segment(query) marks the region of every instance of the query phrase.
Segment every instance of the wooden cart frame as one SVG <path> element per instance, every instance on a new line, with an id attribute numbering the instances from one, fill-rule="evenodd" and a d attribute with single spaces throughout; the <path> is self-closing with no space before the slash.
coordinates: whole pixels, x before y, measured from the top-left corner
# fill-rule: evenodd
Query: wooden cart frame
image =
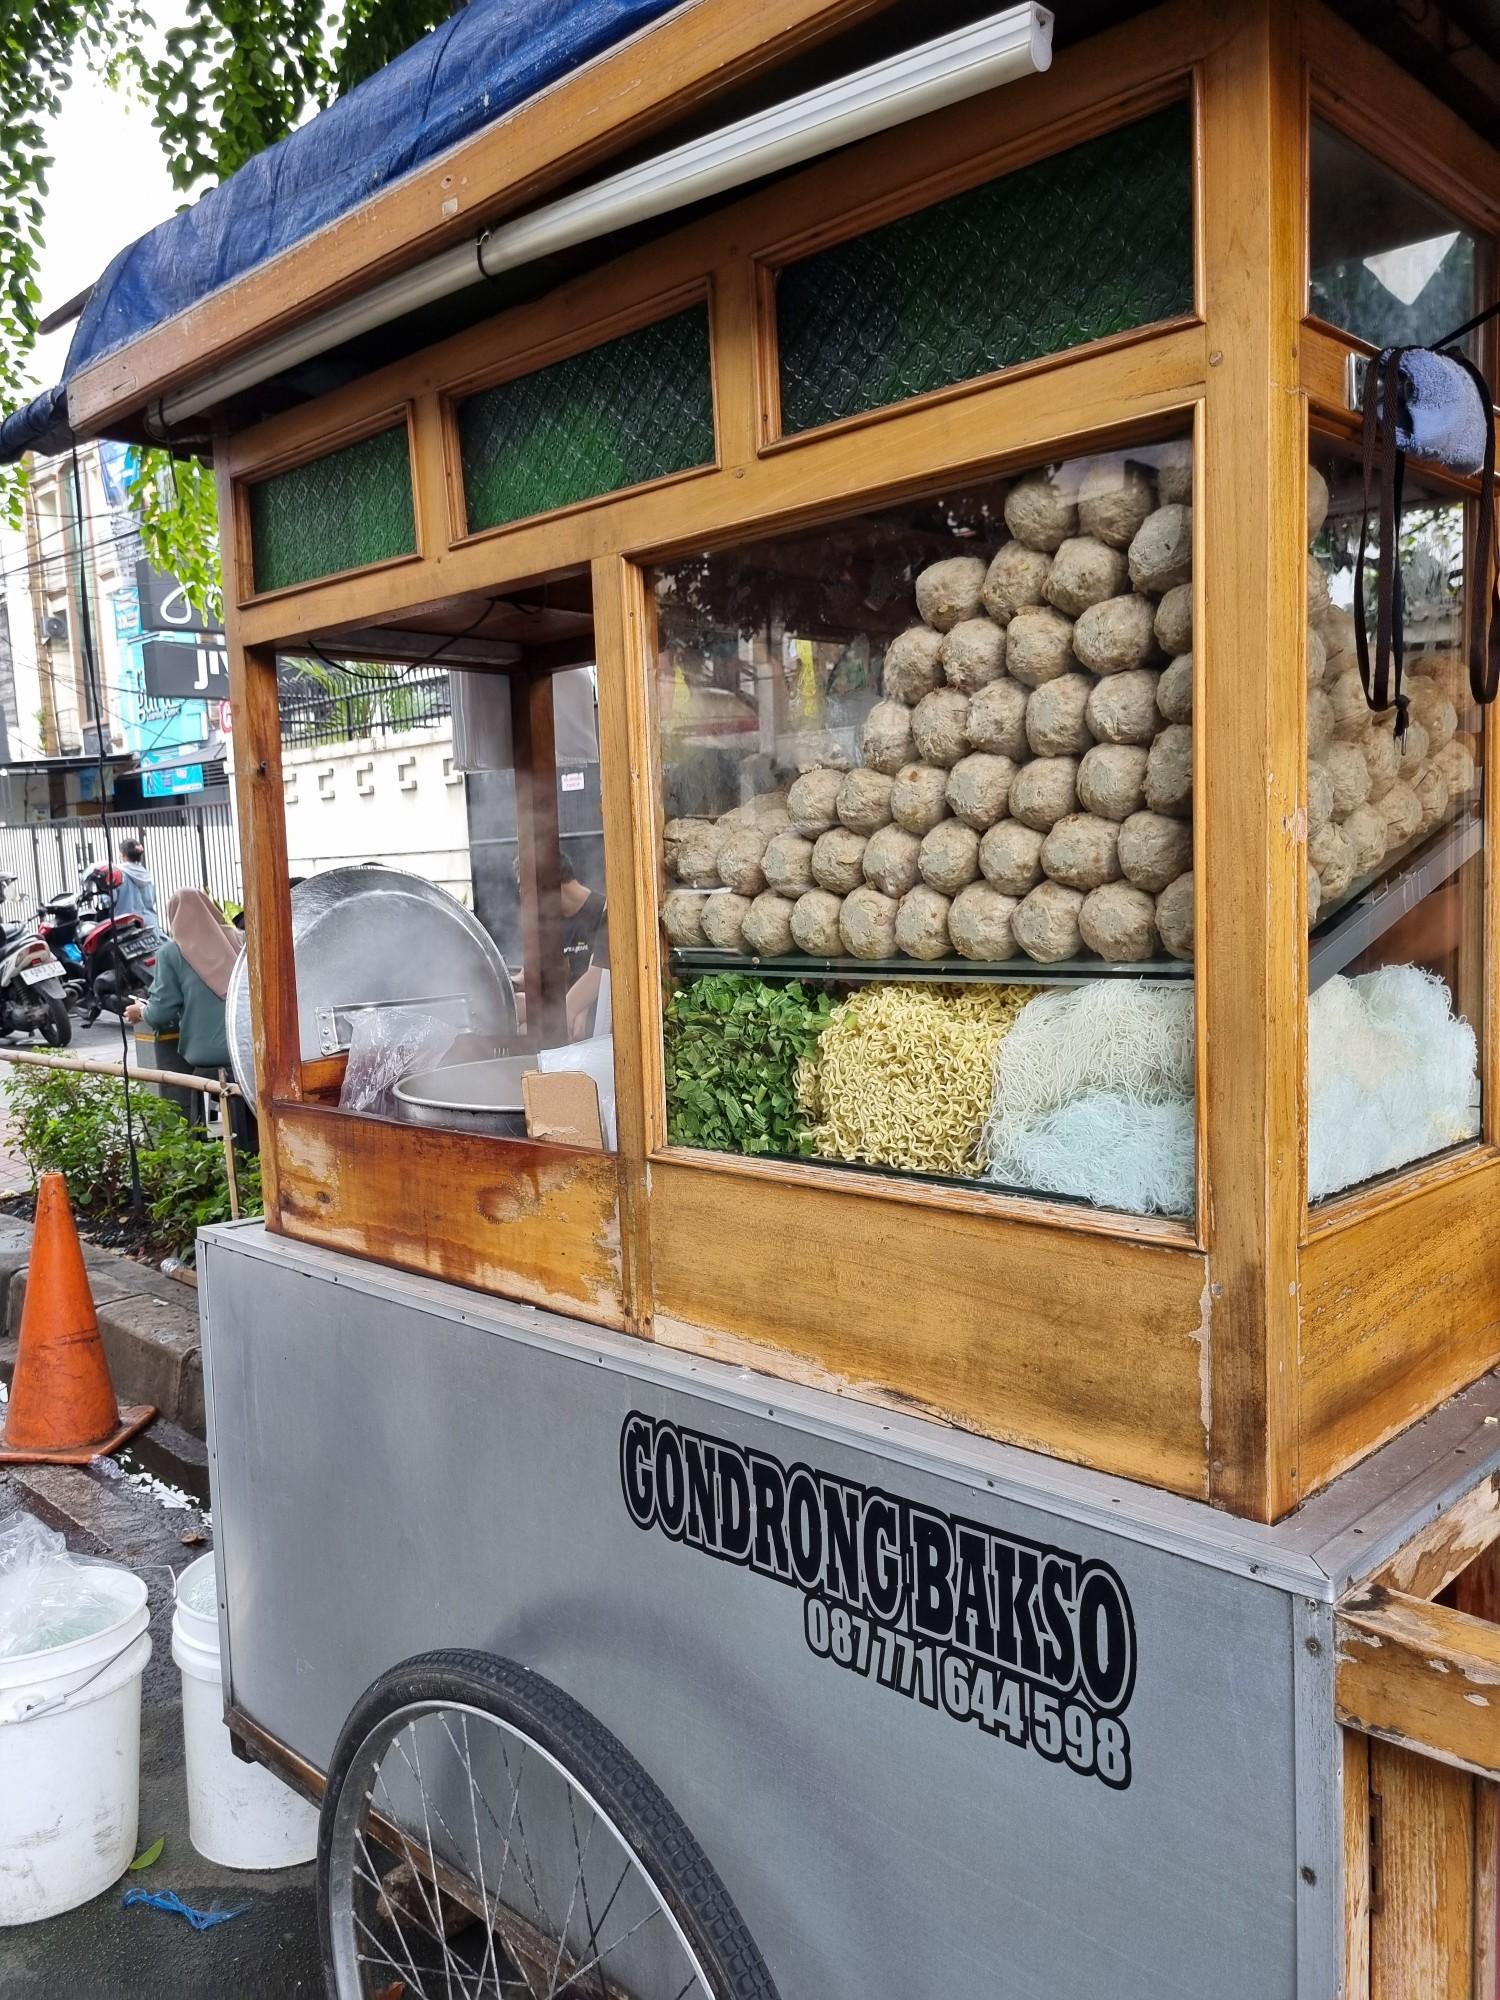
<path id="1" fill-rule="evenodd" d="M 1061 53 L 1049 73 L 863 145 L 401 363 L 218 444 L 239 807 L 246 874 L 268 1220 L 273 1228 L 783 1375 L 847 1389 L 1271 1521 L 1500 1358 L 1500 1006 L 1484 1010 L 1484 1131 L 1476 1144 L 1309 1212 L 1306 1193 L 1304 479 L 1309 430 L 1352 439 L 1345 364 L 1366 345 L 1305 315 L 1309 117 L 1315 112 L 1391 163 L 1489 238 L 1500 232 L 1500 153 L 1313 0 L 1174 1 Z M 980 475 L 1189 429 L 1196 445 L 1198 1198 L 1195 1223 L 1132 1219 L 1031 1199 L 669 1147 L 659 1026 L 663 964 L 655 898 L 660 821 L 647 564 Z M 614 982 L 619 1141 L 615 1155 L 404 1128 L 339 1113 L 336 1065 L 300 1061 L 292 980 L 275 665 L 279 653 L 418 618 L 436 630 L 455 599 L 587 576 L 595 626 Z M 1194 112 L 1196 311 L 793 437 L 780 435 L 772 271 L 784 261 L 1104 132 L 1186 95 Z M 457 398 L 703 300 L 710 306 L 717 451 L 715 464 L 485 532 L 466 523 L 452 409 Z M 255 595 L 246 494 L 253 482 L 397 423 L 407 426 L 416 511 L 416 553 L 337 577 Z M 533 698 L 566 653 L 512 672 L 512 717 L 545 758 L 551 701 Z M 1500 786 L 1486 784 L 1485 990 L 1496 991 L 1495 879 Z"/>

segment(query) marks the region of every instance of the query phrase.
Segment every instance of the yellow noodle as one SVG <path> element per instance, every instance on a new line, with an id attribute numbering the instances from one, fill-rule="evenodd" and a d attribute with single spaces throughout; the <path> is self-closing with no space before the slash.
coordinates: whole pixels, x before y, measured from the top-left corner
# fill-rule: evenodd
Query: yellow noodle
<path id="1" fill-rule="evenodd" d="M 1025 986 L 943 986 L 881 982 L 861 989 L 837 1010 L 820 1040 L 815 1072 L 799 1076 L 799 1100 L 818 1120 L 810 1135 L 820 1156 L 958 1177 L 979 1171 L 978 1145 L 990 1105 L 995 1050 L 1034 990 Z"/>

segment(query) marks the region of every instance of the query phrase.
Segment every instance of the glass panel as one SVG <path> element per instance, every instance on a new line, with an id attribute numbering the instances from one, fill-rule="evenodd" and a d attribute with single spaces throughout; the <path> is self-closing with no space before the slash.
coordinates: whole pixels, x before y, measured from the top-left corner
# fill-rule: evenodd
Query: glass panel
<path id="1" fill-rule="evenodd" d="M 1190 1213 L 1194 1201 L 1191 457 L 1184 441 L 1060 466 L 656 569 L 664 925 L 671 950 L 665 1024 L 670 1138 L 677 1144 L 829 1162 L 1071 1197 L 1133 1212 Z"/>
<path id="2" fill-rule="evenodd" d="M 715 438 L 707 308 L 702 305 L 466 399 L 456 407 L 468 526 L 475 531 L 531 516 L 714 462 Z"/>
<path id="3" fill-rule="evenodd" d="M 298 931 L 295 975 L 304 1060 L 348 1051 L 344 1076 L 323 1091 L 347 1111 L 508 1139 L 535 1135 L 538 1117 L 554 1137 L 560 1117 L 579 1144 L 613 1143 L 614 1095 L 608 911 L 605 890 L 595 671 L 588 665 L 529 680 L 521 668 L 452 671 L 431 656 L 444 637 L 435 621 L 431 647 L 407 665 L 281 661 L 279 675 L 287 845 Z M 463 636 L 482 621 L 487 648 L 524 627 L 541 644 L 580 640 L 591 629 L 586 579 L 552 583 L 547 603 L 528 608 L 455 603 L 442 621 L 460 658 Z"/>
<path id="4" fill-rule="evenodd" d="M 1193 216 L 1190 112 L 1184 103 L 786 266 L 776 275 L 783 432 L 794 433 L 1135 327 L 1189 313 L 1193 307 Z"/>
<path id="5" fill-rule="evenodd" d="M 255 588 L 264 593 L 414 552 L 416 544 L 407 431 L 404 423 L 309 463 L 251 485 L 248 490 Z"/>
<path id="6" fill-rule="evenodd" d="M 1319 1199 L 1478 1136 L 1480 1107 L 1476 1037 L 1482 1026 L 1483 835 L 1481 717 L 1470 696 L 1464 658 L 1464 505 L 1408 472 L 1399 536 L 1405 599 L 1404 687 L 1411 700 L 1405 745 L 1396 740 L 1393 711 L 1369 712 L 1356 663 L 1352 609 L 1362 495 L 1358 461 L 1346 449 L 1315 441 L 1310 479 L 1308 702 L 1309 950 L 1309 1196 Z M 1366 565 L 1373 631 L 1373 577 Z"/>
<path id="7" fill-rule="evenodd" d="M 1309 240 L 1309 312 L 1377 346 L 1435 343 L 1476 311 L 1483 262 L 1479 243 L 1457 218 L 1355 143 L 1316 121 L 1312 129 Z"/>

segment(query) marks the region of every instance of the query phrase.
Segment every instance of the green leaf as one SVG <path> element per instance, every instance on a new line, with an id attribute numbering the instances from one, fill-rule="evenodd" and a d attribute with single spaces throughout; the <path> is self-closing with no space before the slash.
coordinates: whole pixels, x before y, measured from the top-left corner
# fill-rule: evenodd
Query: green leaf
<path id="1" fill-rule="evenodd" d="M 130 1871 L 142 1871 L 150 1868 L 161 1858 L 165 1844 L 165 1836 L 161 1835 L 128 1865 Z"/>

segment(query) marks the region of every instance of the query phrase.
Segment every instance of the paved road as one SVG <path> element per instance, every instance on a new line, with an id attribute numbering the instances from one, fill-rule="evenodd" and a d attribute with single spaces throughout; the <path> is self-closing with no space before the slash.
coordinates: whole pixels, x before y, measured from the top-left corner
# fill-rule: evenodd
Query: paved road
<path id="1" fill-rule="evenodd" d="M 171 1592 L 169 1575 L 203 1552 L 206 1543 L 184 1547 L 182 1533 L 204 1531 L 197 1513 L 173 1508 L 91 1469 L 40 1468 L 22 1473 L 0 1473 L 0 1520 L 20 1506 L 65 1529 L 71 1547 L 141 1568 L 150 1589 L 153 1651 L 143 1686 L 140 1847 L 165 1834 L 162 1860 L 131 1883 L 174 1891 L 193 1908 L 248 1906 L 244 1915 L 205 1932 L 194 1932 L 182 1918 L 143 1907 L 123 1909 L 119 1884 L 73 1912 L 30 1926 L 0 1931 L 0 1995 L 5 2000 L 305 2000 L 321 1995 L 311 1866 L 254 1875 L 220 1868 L 196 1855 L 188 1838 L 178 1671 L 170 1654 Z"/>

